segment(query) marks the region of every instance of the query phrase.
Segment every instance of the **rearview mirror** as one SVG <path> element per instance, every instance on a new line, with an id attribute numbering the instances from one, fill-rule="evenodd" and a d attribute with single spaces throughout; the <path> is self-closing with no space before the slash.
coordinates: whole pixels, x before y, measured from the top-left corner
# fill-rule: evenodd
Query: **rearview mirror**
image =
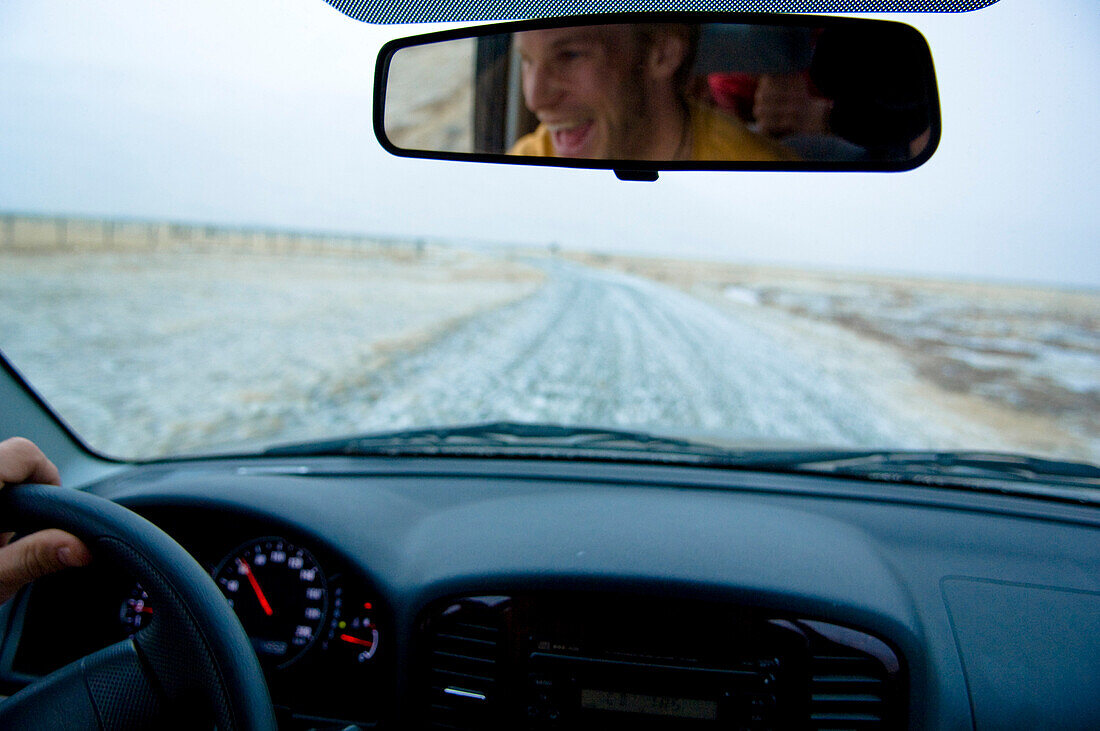
<path id="1" fill-rule="evenodd" d="M 931 54 L 921 34 L 907 25 L 885 21 L 776 15 L 727 15 L 713 17 L 632 14 L 628 16 L 587 16 L 579 20 L 507 23 L 391 41 L 381 51 L 376 79 L 375 132 L 383 146 L 395 155 L 455 160 L 600 168 L 639 172 L 692 169 L 751 170 L 847 170 L 894 171 L 915 168 L 931 156 L 939 140 L 940 114 Z"/>

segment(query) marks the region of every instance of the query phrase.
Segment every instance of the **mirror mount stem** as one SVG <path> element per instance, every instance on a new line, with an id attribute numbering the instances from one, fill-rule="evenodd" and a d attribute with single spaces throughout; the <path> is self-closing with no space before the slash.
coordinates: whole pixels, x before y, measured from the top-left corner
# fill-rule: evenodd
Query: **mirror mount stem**
<path id="1" fill-rule="evenodd" d="M 617 178 L 622 181 L 649 182 L 656 182 L 658 179 L 658 171 L 654 170 L 636 169 L 615 169 L 614 173 Z"/>

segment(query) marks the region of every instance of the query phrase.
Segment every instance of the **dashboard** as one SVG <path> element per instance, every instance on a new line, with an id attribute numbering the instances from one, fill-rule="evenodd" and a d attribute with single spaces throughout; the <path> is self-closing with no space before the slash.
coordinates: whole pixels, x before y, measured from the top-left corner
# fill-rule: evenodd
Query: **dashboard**
<path id="1" fill-rule="evenodd" d="M 242 622 L 264 670 L 272 694 L 285 718 L 298 728 L 374 719 L 377 708 L 363 703 L 364 693 L 382 699 L 392 695 L 394 674 L 383 636 L 387 622 L 375 592 L 351 563 L 335 555 L 325 543 L 291 530 L 275 536 L 274 529 L 291 527 L 241 514 L 196 509 L 160 507 L 144 511 L 144 516 L 163 526 L 170 526 L 174 538 L 206 568 Z M 83 571 L 40 579 L 20 610 L 23 639 L 5 661 L 12 674 L 21 678 L 36 678 L 140 630 L 146 618 L 156 612 L 156 604 L 138 583 L 108 564 L 95 563 Z"/>
<path id="2" fill-rule="evenodd" d="M 846 728 L 1097 727 L 1100 704 L 1093 686 L 1100 673 L 1100 511 L 1091 506 L 1013 496 L 805 476 L 621 463 L 428 458 L 389 459 L 314 458 L 177 462 L 133 467 L 87 488 L 139 512 L 169 533 L 206 568 L 240 617 L 261 661 L 283 728 Z M 0 678 L 9 690 L 136 630 L 155 605 L 134 582 L 103 563 L 40 581 L 0 611 L 5 634 L 0 656 Z"/>

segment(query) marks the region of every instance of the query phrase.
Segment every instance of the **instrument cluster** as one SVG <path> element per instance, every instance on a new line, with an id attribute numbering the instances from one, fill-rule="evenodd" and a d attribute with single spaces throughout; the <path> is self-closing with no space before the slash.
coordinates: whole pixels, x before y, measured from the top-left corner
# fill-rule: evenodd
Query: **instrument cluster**
<path id="1" fill-rule="evenodd" d="M 393 668 L 389 655 L 386 611 L 367 580 L 345 560 L 311 537 L 289 536 L 266 525 L 246 520 L 213 532 L 208 520 L 181 520 L 178 513 L 168 520 L 156 518 L 208 571 L 244 627 L 262 664 L 282 727 L 310 728 L 334 724 L 372 723 L 384 715 L 385 702 L 392 697 Z M 27 601 L 22 639 L 11 666 L 18 675 L 41 676 L 103 646 L 140 631 L 157 612 L 156 601 L 139 584 L 102 564 L 88 570 L 57 575 L 37 582 Z"/>
<path id="2" fill-rule="evenodd" d="M 216 563 L 212 572 L 213 578 L 242 623 L 261 662 L 267 667 L 281 670 L 289 667 L 316 646 L 343 665 L 363 665 L 374 659 L 379 649 L 380 633 L 374 615 L 376 604 L 366 592 L 345 586 L 342 573 L 327 575 L 319 562 L 309 550 L 279 536 L 266 536 L 250 540 L 238 546 Z M 154 604 L 141 586 L 136 583 L 119 607 L 119 620 L 128 635 L 137 632 L 154 612 Z"/>

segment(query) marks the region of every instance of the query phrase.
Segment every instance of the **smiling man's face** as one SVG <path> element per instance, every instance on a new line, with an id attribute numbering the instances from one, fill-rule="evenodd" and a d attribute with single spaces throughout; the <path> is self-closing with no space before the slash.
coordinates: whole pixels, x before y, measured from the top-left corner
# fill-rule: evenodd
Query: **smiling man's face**
<path id="1" fill-rule="evenodd" d="M 608 25 L 531 31 L 517 34 L 516 42 L 522 63 L 523 92 L 527 106 L 550 131 L 555 152 L 562 157 L 610 159 L 632 159 L 648 143 L 652 121 L 643 81 L 641 44 L 629 26 Z"/>

